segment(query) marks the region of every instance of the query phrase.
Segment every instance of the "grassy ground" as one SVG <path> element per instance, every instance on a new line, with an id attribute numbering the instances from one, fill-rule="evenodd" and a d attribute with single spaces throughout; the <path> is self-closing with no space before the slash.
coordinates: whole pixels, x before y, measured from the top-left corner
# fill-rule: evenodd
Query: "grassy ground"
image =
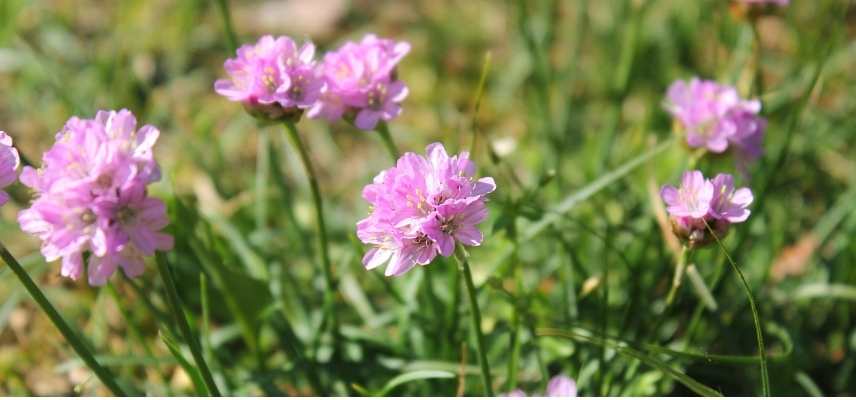
<path id="1" fill-rule="evenodd" d="M 484 245 L 470 251 L 496 392 L 544 390 L 545 378 L 561 372 L 575 378 L 582 395 L 660 395 L 720 392 L 734 396 L 762 393 L 753 321 L 745 293 L 719 247 L 693 253 L 697 277 L 713 294 L 706 302 L 688 279 L 670 308 L 663 301 L 671 283 L 675 254 L 659 213 L 658 186 L 677 182 L 691 155 L 679 139 L 671 142 L 672 122 L 661 106 L 665 89 L 674 80 L 696 75 L 736 85 L 745 96 L 761 97 L 768 124 L 764 157 L 741 182 L 757 193 L 750 220 L 730 233 L 722 244 L 745 274 L 757 302 L 766 343 L 773 395 L 856 395 L 856 212 L 856 72 L 856 8 L 846 0 L 799 1 L 752 21 L 725 1 L 644 0 L 428 1 L 231 1 L 230 12 L 241 42 L 269 33 L 312 39 L 323 51 L 370 31 L 413 44 L 398 73 L 411 89 L 403 114 L 389 125 L 399 148 L 419 152 L 435 140 L 454 150 L 473 148 L 481 175 L 497 178 Z M 324 282 L 315 254 L 312 204 L 303 170 L 281 127 L 260 127 L 236 105 L 215 94 L 212 87 L 229 52 L 218 2 L 200 0 L 52 1 L 3 0 L 0 7 L 0 128 L 12 134 L 23 153 L 36 160 L 68 117 L 127 107 L 163 132 L 156 153 L 166 177 L 152 189 L 169 204 L 177 245 L 169 256 L 181 296 L 220 390 L 235 395 L 327 393 L 422 395 L 482 394 L 466 300 L 454 260 L 442 260 L 393 280 L 363 269 L 353 224 L 368 212 L 359 190 L 391 162 L 375 134 L 310 120 L 298 124 L 319 170 L 339 288 L 334 302 L 341 335 L 333 338 L 321 325 Z M 11 203 L 0 210 L 0 239 L 22 262 L 63 315 L 80 329 L 102 362 L 128 387 L 154 395 L 198 393 L 190 350 L 171 342 L 166 293 L 153 261 L 144 277 L 131 282 L 118 276 L 102 289 L 59 278 L 59 264 L 45 264 L 35 239 L 20 232 L 15 218 L 20 206 Z M 0 395 L 109 393 L 81 362 L 6 267 L 0 270 Z M 698 165 L 707 172 L 734 172 L 731 158 L 705 158 Z M 630 171 L 621 167 L 640 155 L 652 155 Z"/>

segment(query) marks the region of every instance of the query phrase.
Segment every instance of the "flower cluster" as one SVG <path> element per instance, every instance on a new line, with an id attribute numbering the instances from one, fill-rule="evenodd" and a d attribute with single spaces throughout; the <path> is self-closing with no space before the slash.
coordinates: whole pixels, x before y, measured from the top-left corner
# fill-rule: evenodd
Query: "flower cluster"
<path id="1" fill-rule="evenodd" d="M 758 115 L 761 109 L 761 101 L 741 99 L 735 88 L 710 81 L 694 78 L 687 82 L 678 80 L 670 86 L 667 93 L 666 108 L 677 120 L 685 130 L 688 146 L 695 148 L 704 148 L 714 153 L 723 153 L 732 145 L 735 150 L 738 161 L 741 166 L 760 157 L 762 153 L 762 144 L 766 121 Z"/>
<path id="2" fill-rule="evenodd" d="M 402 110 L 400 104 L 408 94 L 408 90 L 404 83 L 396 78 L 395 72 L 398 62 L 410 51 L 410 45 L 405 42 L 396 42 L 369 34 L 360 43 L 348 42 L 335 51 L 326 54 L 318 69 L 326 84 L 320 99 L 307 114 L 311 118 L 322 117 L 332 122 L 338 120 L 347 112 L 354 113 L 354 124 L 361 130 L 372 130 L 381 119 L 390 120 L 398 116 Z"/>
<path id="3" fill-rule="evenodd" d="M 362 242 L 373 246 L 364 256 L 363 263 L 368 270 L 389 262 L 385 274 L 389 276 L 401 275 L 417 265 L 428 265 L 438 254 L 449 257 L 454 251 L 456 242 L 469 246 L 481 245 L 483 237 L 477 226 L 487 218 L 486 196 L 496 189 L 493 178 L 474 179 L 475 165 L 470 159 L 467 151 L 450 157 L 441 143 L 435 143 L 426 147 L 427 157 L 408 152 L 398 160 L 396 166 L 381 172 L 363 190 L 363 196 L 372 206 L 371 215 L 357 223 L 357 235 Z"/>
<path id="4" fill-rule="evenodd" d="M 410 44 L 377 37 L 369 33 L 358 43 L 348 42 L 335 51 L 327 53 L 319 64 L 314 59 L 315 49 L 313 43 L 306 43 L 299 47 L 291 38 L 264 36 L 254 45 L 245 45 L 238 49 L 236 58 L 227 60 L 224 66 L 230 78 L 215 81 L 215 91 L 233 101 L 241 102 L 250 113 L 261 118 L 272 120 L 298 117 L 305 109 L 309 118 L 323 118 L 333 122 L 344 117 L 352 119 L 359 129 L 372 130 L 380 120 L 390 120 L 401 114 L 400 104 L 408 94 L 408 88 L 396 76 L 396 66 L 410 50 Z"/>
<path id="5" fill-rule="evenodd" d="M 545 397 L 577 397 L 577 391 L 576 382 L 572 379 L 564 375 L 556 375 L 548 383 Z M 526 393 L 519 389 L 515 389 L 515 390 L 505 395 L 507 397 L 527 397 Z M 536 395 L 536 397 L 543 397 L 540 395 Z"/>
<path id="6" fill-rule="evenodd" d="M 94 119 L 71 118 L 56 136 L 56 143 L 43 156 L 43 166 L 39 169 L 24 167 L 20 181 L 35 191 L 37 197 L 29 208 L 20 212 L 18 219 L 22 229 L 42 240 L 41 252 L 48 261 L 62 259 L 61 275 L 76 280 L 84 273 L 84 253 L 89 253 L 87 270 L 90 285 L 103 285 L 120 265 L 127 277 L 136 277 L 144 272 L 144 256 L 151 256 L 158 250 L 170 250 L 173 245 L 172 237 L 159 231 L 168 224 L 164 202 L 147 196 L 147 185 L 160 179 L 160 169 L 153 156 L 153 147 L 160 133 L 155 127 L 147 125 L 137 130 L 137 121 L 130 111 L 99 111 Z"/>
<path id="7" fill-rule="evenodd" d="M 215 91 L 233 101 L 241 102 L 250 113 L 259 117 L 270 119 L 276 119 L 298 115 L 300 110 L 310 108 L 319 97 L 324 82 L 317 76 L 314 59 L 315 48 L 312 43 L 307 43 L 300 47 L 289 37 L 273 37 L 266 34 L 255 45 L 243 45 L 237 51 L 237 57 L 226 61 L 224 66 L 231 79 L 222 79 L 215 82 Z"/>
<path id="8" fill-rule="evenodd" d="M 677 236 L 688 243 L 692 248 L 708 244 L 715 239 L 711 236 L 706 234 L 708 225 L 720 238 L 727 233 L 730 224 L 743 222 L 749 217 L 750 211 L 746 208 L 753 202 L 753 194 L 749 188 L 743 188 L 735 189 L 733 177 L 727 174 L 719 174 L 712 180 L 705 179 L 701 171 L 687 171 L 683 175 L 680 187 L 663 186 L 661 190 L 661 197 L 667 206 L 667 210 L 671 217 L 673 229 Z"/>
<path id="9" fill-rule="evenodd" d="M 17 169 L 20 164 L 20 158 L 18 152 L 13 146 L 12 138 L 2 131 L 0 131 L 0 207 L 8 202 L 9 196 L 3 189 L 15 182 L 17 178 Z"/>

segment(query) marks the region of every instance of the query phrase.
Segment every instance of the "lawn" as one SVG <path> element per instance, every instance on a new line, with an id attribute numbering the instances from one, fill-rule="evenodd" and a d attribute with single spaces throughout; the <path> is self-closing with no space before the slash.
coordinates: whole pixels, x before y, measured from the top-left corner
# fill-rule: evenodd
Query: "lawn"
<path id="1" fill-rule="evenodd" d="M 749 5 L 740 0 L 314 0 L 3 0 L 0 6 L 0 127 L 13 141 L 23 165 L 43 166 L 4 188 L 11 199 L 0 208 L 0 242 L 8 251 L 0 268 L 0 395 L 305 395 L 444 396 L 555 392 L 557 376 L 572 379 L 580 396 L 755 395 L 856 396 L 856 170 L 856 2 L 848 0 L 794 0 L 785 5 Z M 152 151 L 133 154 L 136 193 L 166 207 L 159 222 L 129 233 L 118 225 L 138 214 L 107 210 L 97 201 L 130 202 L 118 187 L 96 193 L 101 175 L 87 181 L 85 207 L 72 202 L 78 187 L 43 187 L 32 182 L 92 172 L 73 160 L 58 167 L 41 154 L 70 141 L 69 118 L 93 119 L 100 110 L 125 109 L 136 115 L 139 142 L 148 123 L 161 132 Z M 256 91 L 275 100 L 237 98 L 248 90 L 226 63 L 241 45 L 254 45 L 267 35 L 315 45 L 314 61 L 291 59 L 252 72 L 288 71 L 290 83 L 265 75 Z M 109 221 L 91 228 L 115 233 L 104 246 L 87 224 L 75 233 L 87 243 L 69 257 L 81 264 L 76 275 L 45 246 L 25 216 L 46 198 L 62 198 L 53 227 L 72 227 L 70 215 Z M 337 81 L 336 68 L 373 60 L 368 46 L 344 51 L 370 34 L 390 40 L 398 57 L 368 95 Z M 751 190 L 751 202 L 718 214 L 719 173 L 733 175 L 734 187 Z M 141 251 L 137 273 L 99 269 L 97 262 Z M 676 99 L 674 83 L 702 79 L 722 91 Z M 439 142 L 450 155 L 468 152 L 474 169 L 440 169 L 437 148 Z M 172 236 L 145 252 L 134 240 L 151 228 Z M 731 135 L 717 146 L 715 135 L 745 128 L 752 123 L 757 143 Z M 319 118 L 335 100 L 348 103 L 342 118 Z M 681 187 L 684 173 L 693 169 L 711 180 Z M 397 249 L 389 268 L 379 258 L 390 247 Z M 664 186 L 681 189 L 674 208 Z M 703 108 L 728 102 L 737 104 L 724 111 Z M 235 96 L 227 96 L 218 80 L 228 81 Z M 0 175 L 8 151 L 0 142 Z M 258 46 L 246 63 L 262 62 Z M 49 302 L 59 312 L 53 319 L 44 311 Z M 704 204 L 700 215 L 680 208 Z M 326 83 L 299 87 L 304 78 Z M 82 141 L 66 151 L 87 151 Z M 22 271 L 36 283 L 26 288 Z"/>

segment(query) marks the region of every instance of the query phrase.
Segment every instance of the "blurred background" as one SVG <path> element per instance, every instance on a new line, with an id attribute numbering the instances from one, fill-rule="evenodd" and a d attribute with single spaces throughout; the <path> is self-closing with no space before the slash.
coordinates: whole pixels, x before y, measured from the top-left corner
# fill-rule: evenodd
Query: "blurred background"
<path id="1" fill-rule="evenodd" d="M 480 175 L 498 179 L 484 246 L 471 252 L 498 392 L 517 387 L 536 392 L 546 376 L 561 372 L 575 378 L 582 395 L 668 395 L 692 393 L 661 370 L 585 341 L 536 336 L 538 328 L 587 329 L 633 343 L 652 343 L 685 353 L 644 350 L 704 384 L 730 395 L 758 395 L 758 364 L 751 360 L 712 359 L 688 354 L 753 355 L 757 350 L 746 296 L 717 247 L 697 252 L 693 261 L 717 303 L 706 307 L 687 281 L 674 307 L 663 304 L 673 274 L 670 234 L 657 217 L 659 185 L 677 182 L 690 153 L 678 143 L 639 169 L 593 194 L 540 236 L 517 244 L 518 233 L 567 196 L 673 134 L 672 121 L 661 105 L 670 82 L 697 76 L 735 85 L 744 96 L 761 98 L 768 125 L 764 156 L 739 183 L 757 192 L 751 219 L 728 235 L 725 246 L 746 274 L 758 302 L 767 340 L 774 395 L 856 395 L 856 212 L 856 10 L 848 0 L 794 0 L 790 6 L 751 9 L 726 0 L 495 0 L 368 1 L 362 0 L 232 1 L 228 3 L 240 42 L 252 42 L 265 33 L 314 41 L 321 52 L 371 32 L 413 44 L 397 73 L 411 88 L 401 116 L 389 124 L 393 137 L 402 150 L 421 152 L 430 142 L 441 141 L 452 151 L 473 148 Z M 259 126 L 241 107 L 215 94 L 212 86 L 229 54 L 219 2 L 199 0 L 1 0 L 0 17 L 0 125 L 31 160 L 38 160 L 70 115 L 91 118 L 97 110 L 127 108 L 163 132 L 155 151 L 165 178 L 151 189 L 170 204 L 175 234 L 201 237 L 211 257 L 204 262 L 189 240 L 180 238 L 174 255 L 181 295 L 201 333 L 218 381 L 231 394 L 313 394 L 283 350 L 274 313 L 288 317 L 301 341 L 320 340 L 321 359 L 332 339 L 317 334 L 323 284 L 311 251 L 314 225 L 305 177 L 279 126 Z M 347 124 L 305 120 L 298 124 L 319 170 L 333 244 L 334 267 L 341 281 L 336 309 L 343 326 L 345 356 L 322 377 L 342 393 L 376 390 L 401 372 L 426 368 L 455 372 L 455 380 L 426 380 L 396 387 L 388 394 L 445 395 L 480 393 L 474 349 L 460 353 L 469 338 L 467 307 L 460 304 L 454 263 L 441 261 L 394 280 L 363 270 L 353 225 L 368 212 L 359 190 L 391 162 L 374 133 L 357 131 Z M 18 230 L 19 203 L 0 208 L 0 240 L 21 260 L 64 316 L 80 328 L 104 363 L 125 381 L 154 395 L 193 393 L 193 382 L 161 339 L 155 310 L 166 309 L 160 280 L 153 267 L 132 283 L 116 274 L 108 287 L 96 288 L 60 278 L 58 263 L 46 264 L 38 251 L 39 242 Z M 0 395 L 107 394 L 5 267 L 0 269 Z M 700 165 L 707 175 L 736 171 L 730 157 L 705 158 Z M 244 325 L 224 298 L 236 295 L 250 321 Z M 520 355 L 516 375 L 508 376 L 508 358 Z M 217 267 L 234 286 L 210 279 Z M 11 190 L 18 200 L 29 194 L 19 185 Z M 485 71 L 483 95 L 477 88 Z"/>

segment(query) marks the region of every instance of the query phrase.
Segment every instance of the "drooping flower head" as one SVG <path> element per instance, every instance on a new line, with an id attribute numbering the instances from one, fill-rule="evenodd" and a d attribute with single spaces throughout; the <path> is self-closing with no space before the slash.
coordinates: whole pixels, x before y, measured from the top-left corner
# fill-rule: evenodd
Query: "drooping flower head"
<path id="1" fill-rule="evenodd" d="M 753 202 L 753 196 L 751 190 L 747 188 L 735 189 L 732 176 L 727 174 L 719 174 L 712 180 L 705 179 L 700 171 L 687 171 L 683 175 L 680 187 L 663 186 L 660 193 L 669 213 L 674 231 L 678 237 L 685 241 L 692 247 L 702 246 L 711 242 L 715 239 L 707 233 L 708 226 L 715 232 L 718 237 L 723 237 L 728 231 L 729 225 L 746 221 L 750 214 L 748 207 Z"/>
<path id="2" fill-rule="evenodd" d="M 556 375 L 548 383 L 545 397 L 577 397 L 577 391 L 576 382 L 572 379 L 564 375 Z M 506 397 L 525 397 L 528 395 L 520 389 L 516 389 L 504 396 Z M 541 395 L 536 394 L 537 397 L 541 397 Z"/>
<path id="3" fill-rule="evenodd" d="M 354 118 L 354 124 L 361 130 L 372 130 L 380 120 L 388 121 L 398 116 L 401 111 L 400 103 L 407 97 L 408 90 L 405 84 L 397 79 L 396 68 L 401 59 L 410 51 L 410 45 L 405 42 L 397 42 L 368 34 L 359 43 L 347 42 L 335 51 L 327 53 L 318 67 L 319 73 L 325 83 L 319 100 L 306 114 L 311 118 L 324 118 L 332 122 L 345 117 Z"/>
<path id="4" fill-rule="evenodd" d="M 230 78 L 216 81 L 214 87 L 217 93 L 226 97 L 230 100 L 242 103 L 251 114 L 268 119 L 299 116 L 301 110 L 311 107 L 320 96 L 324 83 L 316 74 L 314 58 L 315 47 L 310 41 L 299 47 L 291 38 L 283 36 L 275 37 L 267 35 L 260 38 L 257 43 L 244 45 L 237 50 L 237 57 L 226 60 L 224 67 Z"/>
<path id="5" fill-rule="evenodd" d="M 363 197 L 372 207 L 370 215 L 357 223 L 357 234 L 361 241 L 372 246 L 362 260 L 368 270 L 388 263 L 385 275 L 390 276 L 403 274 L 417 265 L 427 265 L 438 255 L 451 256 L 457 243 L 468 246 L 479 246 L 483 240 L 483 235 L 476 226 L 487 218 L 486 196 L 495 190 L 495 184 L 492 178 L 475 179 L 475 164 L 470 160 L 467 151 L 450 157 L 441 143 L 433 143 L 426 148 L 427 157 L 411 153 L 404 154 L 393 167 L 382 172 L 375 177 L 373 182 L 363 189 Z"/>
<path id="6" fill-rule="evenodd" d="M 20 212 L 17 218 L 23 230 L 42 240 L 41 252 L 48 261 L 62 259 L 61 275 L 77 280 L 84 272 L 84 254 L 89 253 L 88 280 L 91 285 L 103 285 L 119 266 L 129 278 L 144 273 L 144 256 L 151 256 L 158 250 L 170 250 L 173 245 L 172 237 L 160 231 L 168 224 L 165 205 L 160 200 L 147 196 L 147 186 L 160 179 L 160 169 L 153 156 L 153 147 L 159 135 L 157 128 L 147 125 L 137 129 L 136 118 L 129 110 L 99 111 L 94 119 L 71 118 L 57 135 L 55 144 L 43 155 L 41 168 L 24 167 L 20 180 L 37 194 L 31 207 Z"/>
<path id="7" fill-rule="evenodd" d="M 17 179 L 17 170 L 20 163 L 20 158 L 17 150 L 13 145 L 12 138 L 4 132 L 0 130 L 0 206 L 4 205 L 9 201 L 9 196 L 3 189 L 14 183 Z"/>
<path id="8" fill-rule="evenodd" d="M 758 158 L 762 153 L 762 144 L 766 121 L 758 115 L 761 109 L 761 101 L 741 99 L 735 88 L 710 81 L 694 78 L 687 82 L 679 80 L 673 83 L 668 89 L 665 107 L 680 124 L 686 135 L 687 144 L 694 148 L 705 148 L 712 153 L 723 153 L 730 147 L 734 148 L 740 164 L 744 166 L 749 162 Z"/>

